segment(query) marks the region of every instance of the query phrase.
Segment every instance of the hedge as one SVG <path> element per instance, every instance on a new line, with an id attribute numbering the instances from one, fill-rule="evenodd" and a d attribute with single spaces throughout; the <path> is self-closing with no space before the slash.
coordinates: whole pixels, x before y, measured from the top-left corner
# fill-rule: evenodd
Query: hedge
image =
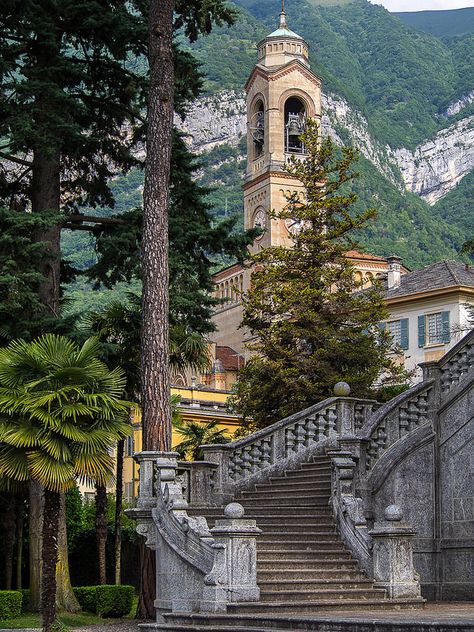
<path id="1" fill-rule="evenodd" d="M 22 613 L 25 613 L 29 611 L 30 601 L 30 589 L 21 589 L 22 597 L 23 595 L 22 604 Z"/>
<path id="2" fill-rule="evenodd" d="M 125 616 L 129 613 L 132 607 L 134 592 L 134 587 L 127 585 L 100 585 L 98 586 L 87 586 L 74 588 L 75 594 L 82 608 L 87 611 L 95 613 L 104 618 L 117 618 Z"/>
<path id="3" fill-rule="evenodd" d="M 22 601 L 23 597 L 21 591 L 0 591 L 0 620 L 11 619 L 20 616 L 22 612 Z"/>

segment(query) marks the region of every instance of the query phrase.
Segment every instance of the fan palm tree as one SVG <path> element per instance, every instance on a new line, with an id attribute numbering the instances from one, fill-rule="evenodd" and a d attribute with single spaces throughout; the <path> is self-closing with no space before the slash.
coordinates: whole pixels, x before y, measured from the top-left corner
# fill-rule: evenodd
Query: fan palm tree
<path id="1" fill-rule="evenodd" d="M 90 313 L 85 320 L 85 325 L 88 330 L 99 336 L 103 343 L 104 359 L 109 366 L 120 366 L 124 369 L 127 379 L 126 397 L 138 401 L 140 388 L 140 337 L 141 315 L 141 296 L 129 291 L 126 302 L 113 301 L 103 310 Z M 183 325 L 173 324 L 170 328 L 170 368 L 176 372 L 188 368 L 198 371 L 210 368 L 210 357 L 206 338 L 197 332 L 190 332 Z M 115 583 L 120 584 L 121 548 L 121 522 L 123 491 L 123 473 L 124 445 L 122 441 L 117 443 L 115 522 L 114 554 L 115 562 Z M 104 561 L 107 530 L 102 528 L 97 531 L 100 567 L 105 567 Z M 98 502 L 96 520 L 98 524 L 104 524 L 104 502 Z M 103 488 L 98 487 L 98 496 L 103 497 L 105 492 Z M 172 400 L 172 415 L 174 409 Z"/>
<path id="2" fill-rule="evenodd" d="M 173 450 L 178 453 L 182 459 L 188 458 L 194 461 L 198 461 L 203 459 L 202 445 L 227 443 L 231 441 L 227 430 L 218 428 L 220 420 L 212 420 L 205 424 L 197 422 L 184 422 L 178 419 L 173 419 L 173 428 L 183 437 L 183 441 L 174 447 Z"/>
<path id="3" fill-rule="evenodd" d="M 111 444 L 130 433 L 126 418 L 130 403 L 121 399 L 125 386 L 125 378 L 122 369 L 109 370 L 98 358 L 101 343 L 96 339 L 90 338 L 81 346 L 65 337 L 48 334 L 32 342 L 16 341 L 0 351 L 0 478 L 24 482 L 31 480 L 38 481 L 44 488 L 43 546 L 42 552 L 43 570 L 41 596 L 43 632 L 49 632 L 56 618 L 56 576 L 58 521 L 60 505 L 60 494 L 74 485 L 76 481 L 104 484 L 113 477 L 113 460 L 109 452 Z"/>

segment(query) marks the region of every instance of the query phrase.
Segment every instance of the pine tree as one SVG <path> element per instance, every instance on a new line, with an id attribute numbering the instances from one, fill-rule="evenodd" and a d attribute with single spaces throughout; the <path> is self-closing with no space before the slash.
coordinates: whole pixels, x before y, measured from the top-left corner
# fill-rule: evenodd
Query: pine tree
<path id="1" fill-rule="evenodd" d="M 362 289 L 355 279 L 353 267 L 344 253 L 356 246 L 353 234 L 375 216 L 374 208 L 358 214 L 352 210 L 357 197 L 350 190 L 350 183 L 356 176 L 351 167 L 357 155 L 354 149 L 346 147 L 339 150 L 329 138 L 320 140 L 315 122 L 309 121 L 302 139 L 308 151 L 305 160 L 291 159 L 286 170 L 304 185 L 304 195 L 296 191 L 288 196 L 285 208 L 273 217 L 280 221 L 291 219 L 297 230 L 293 232 L 293 248 L 267 247 L 253 256 L 254 271 L 250 290 L 244 301 L 244 324 L 256 338 L 253 347 L 255 354 L 242 370 L 233 399 L 233 405 L 246 417 L 252 417 L 256 426 L 265 426 L 331 395 L 333 386 L 340 380 L 349 382 L 354 396 L 369 396 L 374 382 L 380 374 L 397 372 L 388 355 L 390 341 L 376 325 L 388 315 L 378 288 Z"/>

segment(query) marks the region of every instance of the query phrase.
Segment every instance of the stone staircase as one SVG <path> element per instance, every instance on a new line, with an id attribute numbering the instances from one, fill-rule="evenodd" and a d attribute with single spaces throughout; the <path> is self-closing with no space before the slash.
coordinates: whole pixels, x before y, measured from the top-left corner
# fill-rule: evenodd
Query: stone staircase
<path id="1" fill-rule="evenodd" d="M 266 483 L 256 485 L 253 490 L 242 492 L 234 499 L 245 507 L 245 518 L 255 519 L 262 532 L 257 541 L 257 580 L 261 592 L 259 602 L 228 604 L 227 615 L 171 614 L 166 616 L 167 623 L 152 628 L 172 632 L 194 632 L 232 629 L 236 632 L 257 631 L 260 617 L 283 617 L 269 627 L 283 628 L 284 615 L 307 615 L 329 611 L 379 610 L 422 607 L 423 600 L 388 600 L 384 589 L 375 588 L 374 583 L 361 572 L 357 562 L 338 536 L 329 503 L 331 488 L 331 465 L 328 456 L 317 456 L 293 471 L 287 471 L 284 476 L 270 478 Z M 223 507 L 189 510 L 188 514 L 205 515 L 212 529 L 216 519 L 223 517 Z"/>

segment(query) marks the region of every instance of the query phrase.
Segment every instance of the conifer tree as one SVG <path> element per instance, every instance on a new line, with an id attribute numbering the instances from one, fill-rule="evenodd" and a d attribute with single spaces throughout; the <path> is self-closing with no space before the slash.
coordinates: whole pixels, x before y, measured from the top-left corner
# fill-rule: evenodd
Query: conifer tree
<path id="1" fill-rule="evenodd" d="M 354 233 L 376 215 L 373 208 L 359 214 L 352 209 L 357 198 L 348 185 L 357 176 L 351 167 L 357 155 L 354 149 L 346 147 L 339 150 L 329 138 L 320 141 L 316 123 L 308 120 L 306 132 L 301 136 L 308 153 L 304 160 L 291 159 L 286 170 L 304 185 L 304 194 L 297 191 L 288 196 L 285 208 L 279 213 L 273 213 L 274 219 L 292 221 L 295 229 L 292 234 L 293 248 L 271 247 L 262 249 L 251 258 L 255 267 L 249 292 L 244 298 L 244 324 L 256 338 L 252 346 L 255 354 L 241 371 L 232 403 L 246 417 L 252 417 L 256 426 L 264 426 L 305 408 L 332 394 L 332 388 L 340 379 L 349 382 L 354 396 L 369 396 L 374 382 L 380 374 L 392 374 L 397 371 L 389 357 L 390 341 L 376 325 L 388 315 L 380 292 L 374 287 L 363 290 L 355 278 L 353 267 L 344 252 L 355 248 Z"/>

